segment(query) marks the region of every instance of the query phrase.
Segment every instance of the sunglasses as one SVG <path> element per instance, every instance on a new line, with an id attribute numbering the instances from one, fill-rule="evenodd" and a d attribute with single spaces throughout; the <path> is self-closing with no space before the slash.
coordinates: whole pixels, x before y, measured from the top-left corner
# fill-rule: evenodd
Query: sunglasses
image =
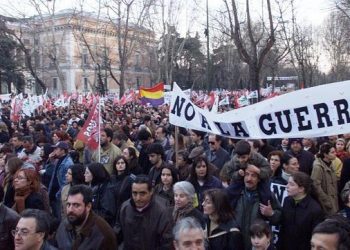
<path id="1" fill-rule="evenodd" d="M 212 141 L 207 142 L 212 145 L 214 145 L 216 143 Z"/>

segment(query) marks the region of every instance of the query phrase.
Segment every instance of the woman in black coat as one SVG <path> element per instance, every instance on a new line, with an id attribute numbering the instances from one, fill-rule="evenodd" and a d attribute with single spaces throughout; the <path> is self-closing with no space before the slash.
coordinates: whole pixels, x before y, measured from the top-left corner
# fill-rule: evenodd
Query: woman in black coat
<path id="1" fill-rule="evenodd" d="M 101 163 L 90 163 L 86 168 L 84 176 L 85 176 L 85 182 L 89 184 L 92 188 L 93 194 L 92 210 L 104 219 L 111 225 L 114 225 L 115 219 L 116 214 L 115 201 L 112 188 L 113 188 L 110 181 L 110 177 L 107 171 Z"/>
<path id="2" fill-rule="evenodd" d="M 323 221 L 324 215 L 320 205 L 311 195 L 312 193 L 312 180 L 308 175 L 302 172 L 296 172 L 291 174 L 291 176 L 288 181 L 287 188 L 288 196 L 284 201 L 282 213 L 281 227 L 278 244 L 277 243 L 278 249 L 289 250 L 309 250 L 312 231 L 317 224 Z"/>
<path id="3" fill-rule="evenodd" d="M 206 230 L 207 236 L 209 243 L 209 250 L 214 250 L 218 249 L 223 250 L 238 250 L 243 249 L 243 240 L 242 235 L 234 218 L 233 211 L 230 205 L 228 197 L 225 191 L 221 189 L 212 189 L 204 192 L 203 210 L 205 215 L 207 215 L 206 226 Z"/>

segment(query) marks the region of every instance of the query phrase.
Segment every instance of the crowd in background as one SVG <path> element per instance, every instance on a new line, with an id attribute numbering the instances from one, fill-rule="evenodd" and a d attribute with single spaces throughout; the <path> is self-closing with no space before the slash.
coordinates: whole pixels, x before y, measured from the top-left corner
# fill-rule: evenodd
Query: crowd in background
<path id="1" fill-rule="evenodd" d="M 0 249 L 190 249 L 179 237 L 181 220 L 194 217 L 194 222 L 186 221 L 188 227 L 200 225 L 204 236 L 204 243 L 200 240 L 194 243 L 207 249 L 301 249 L 328 249 L 321 244 L 334 243 L 337 249 L 350 249 L 350 133 L 317 138 L 285 138 L 269 140 L 237 140 L 182 127 L 176 128 L 169 123 L 167 106 L 156 108 L 131 105 L 117 107 L 107 101 L 101 111 L 103 123 L 100 133 L 99 149 L 93 150 L 76 138 L 89 114 L 89 109 L 74 102 L 69 107 L 46 111 L 39 107 L 35 116 L 22 118 L 19 122 L 10 121 L 10 107 L 3 105 L 0 126 Z M 327 233 L 341 235 L 331 242 L 315 237 Z"/>

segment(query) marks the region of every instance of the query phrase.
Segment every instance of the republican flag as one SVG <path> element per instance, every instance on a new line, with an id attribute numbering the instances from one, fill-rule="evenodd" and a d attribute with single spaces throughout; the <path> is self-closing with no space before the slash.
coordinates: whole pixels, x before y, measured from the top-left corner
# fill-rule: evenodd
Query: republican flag
<path id="1" fill-rule="evenodd" d="M 90 149 L 95 150 L 98 148 L 99 144 L 100 131 L 102 128 L 102 121 L 100 111 L 100 103 L 98 99 L 94 104 L 88 117 L 84 124 L 83 128 L 80 131 L 77 136 L 77 139 L 80 140 L 86 144 Z"/>
<path id="2" fill-rule="evenodd" d="M 139 92 L 141 100 L 141 102 L 143 105 L 147 105 L 148 104 L 154 107 L 164 104 L 164 85 L 163 83 L 159 83 L 153 87 L 149 88 L 141 87 Z"/>

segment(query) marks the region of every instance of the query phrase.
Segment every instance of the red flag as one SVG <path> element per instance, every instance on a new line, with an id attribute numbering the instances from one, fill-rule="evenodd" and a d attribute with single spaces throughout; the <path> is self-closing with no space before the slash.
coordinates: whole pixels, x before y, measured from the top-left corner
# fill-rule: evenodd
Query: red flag
<path id="1" fill-rule="evenodd" d="M 10 117 L 11 121 L 18 122 L 20 119 L 20 115 L 22 108 L 23 104 L 23 100 L 21 100 L 15 97 L 15 98 L 12 99 L 11 104 L 11 110 Z"/>
<path id="2" fill-rule="evenodd" d="M 90 113 L 86 121 L 85 122 L 83 127 L 77 136 L 77 139 L 83 141 L 90 149 L 95 150 L 98 148 L 99 144 L 99 139 L 101 127 L 101 123 L 99 127 L 99 122 L 101 121 L 100 116 L 100 111 L 99 113 L 100 108 L 99 101 L 96 101 L 92 108 Z"/>
<path id="3" fill-rule="evenodd" d="M 136 97 L 135 92 L 136 91 L 132 90 L 128 93 L 130 94 L 125 95 L 127 94 L 124 94 L 120 101 L 120 105 L 124 105 L 135 100 Z"/>

